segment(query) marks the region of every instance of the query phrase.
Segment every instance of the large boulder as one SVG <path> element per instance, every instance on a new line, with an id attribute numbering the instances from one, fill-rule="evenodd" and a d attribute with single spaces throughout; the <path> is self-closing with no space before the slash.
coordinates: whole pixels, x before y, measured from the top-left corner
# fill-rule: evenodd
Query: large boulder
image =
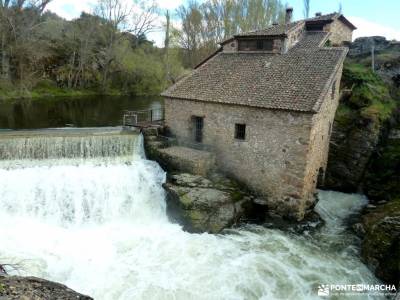
<path id="1" fill-rule="evenodd" d="M 68 288 L 67 286 L 57 283 L 34 277 L 6 276 L 0 276 L 0 299 L 15 300 L 46 300 L 50 299 L 65 300 L 93 300 L 91 297 L 80 294 Z"/>
<path id="2" fill-rule="evenodd" d="M 242 191 L 240 187 L 234 182 L 220 175 L 213 175 L 211 180 L 201 176 L 184 173 L 172 175 L 164 187 L 167 193 L 167 211 L 170 218 L 183 226 L 184 230 L 194 233 L 200 233 L 204 232 L 213 233 L 219 233 L 225 228 L 233 225 L 242 217 L 248 215 L 251 210 L 252 204 L 252 197 Z"/>
<path id="3" fill-rule="evenodd" d="M 362 243 L 362 257 L 370 268 L 375 272 L 376 276 L 388 283 L 398 285 L 400 284 L 400 198 L 380 206 L 363 216 L 362 221 L 362 226 L 364 234 L 364 239 Z"/>
<path id="4" fill-rule="evenodd" d="M 370 55 L 372 50 L 372 47 L 374 47 L 375 51 L 381 51 L 386 49 L 390 47 L 391 46 L 391 42 L 386 40 L 386 38 L 382 36 L 372 36 L 370 37 L 363 37 L 357 38 L 354 42 L 350 44 L 349 50 L 349 54 L 348 54 L 350 57 L 366 55 Z"/>

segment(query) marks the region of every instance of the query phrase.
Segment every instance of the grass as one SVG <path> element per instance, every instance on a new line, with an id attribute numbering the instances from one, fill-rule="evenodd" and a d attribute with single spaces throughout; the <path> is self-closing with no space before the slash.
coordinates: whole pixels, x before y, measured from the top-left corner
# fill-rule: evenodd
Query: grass
<path id="1" fill-rule="evenodd" d="M 24 89 L 15 87 L 11 83 L 0 80 L 0 100 L 7 101 L 11 101 L 19 99 L 31 99 L 33 100 L 42 98 L 71 97 L 77 97 L 92 96 L 103 95 L 116 96 L 127 95 L 127 93 L 123 91 L 115 89 L 108 89 L 104 91 L 95 88 L 89 89 L 74 89 L 62 88 L 58 87 L 51 81 L 47 80 L 43 80 L 37 83 L 33 88 L 29 89 Z M 151 95 L 142 95 L 145 96 L 153 96 Z"/>
<path id="2" fill-rule="evenodd" d="M 379 128 L 379 125 L 390 118 L 394 109 L 396 108 L 396 101 L 391 97 L 388 86 L 384 82 L 378 75 L 371 71 L 369 67 L 359 64 L 350 62 L 346 62 L 344 67 L 342 84 L 347 88 L 351 88 L 352 92 L 349 98 L 342 102 L 339 107 L 336 117 L 336 121 L 344 125 L 347 124 L 351 124 L 352 120 L 359 118 L 375 123 Z"/>

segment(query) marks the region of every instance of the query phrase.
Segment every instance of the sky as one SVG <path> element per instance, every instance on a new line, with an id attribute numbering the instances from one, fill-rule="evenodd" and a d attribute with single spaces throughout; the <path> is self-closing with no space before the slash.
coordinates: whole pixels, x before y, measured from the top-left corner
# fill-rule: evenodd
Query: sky
<path id="1" fill-rule="evenodd" d="M 353 37 L 380 35 L 384 36 L 388 39 L 395 39 L 400 40 L 400 0 L 310 0 L 310 16 L 312 16 L 317 12 L 328 13 L 339 10 L 339 2 L 342 2 L 342 12 L 358 29 L 354 32 Z M 91 13 L 97 0 L 54 0 L 48 5 L 48 9 L 69 20 L 79 17 L 82 11 Z M 167 9 L 173 11 L 188 0 L 156 0 L 160 8 L 161 12 Z M 303 19 L 303 0 L 288 0 L 284 2 L 294 8 L 294 20 Z M 148 38 L 156 43 L 156 45 L 161 47 L 163 43 L 163 35 L 160 31 L 149 34 Z M 162 15 L 158 21 L 162 23 Z M 126 1 L 134 1 L 132 0 L 123 0 Z M 205 0 L 197 0 L 201 2 Z"/>

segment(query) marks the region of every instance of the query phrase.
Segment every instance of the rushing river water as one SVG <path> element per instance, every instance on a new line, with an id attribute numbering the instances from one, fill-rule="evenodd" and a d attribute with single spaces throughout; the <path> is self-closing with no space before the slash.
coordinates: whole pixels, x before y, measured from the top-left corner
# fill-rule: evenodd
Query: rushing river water
<path id="1" fill-rule="evenodd" d="M 319 299 L 316 289 L 319 284 L 372 284 L 377 282 L 372 273 L 360 262 L 357 252 L 357 238 L 347 230 L 344 221 L 350 215 L 359 211 L 366 201 L 363 196 L 323 191 L 319 192 L 320 200 L 316 208 L 327 224 L 313 233 L 296 234 L 249 224 L 239 229 L 228 230 L 221 235 L 199 234 L 190 234 L 168 221 L 162 184 L 165 180 L 165 174 L 155 162 L 144 159 L 141 136 L 132 140 L 133 146 L 129 156 L 119 154 L 83 160 L 73 155 L 66 159 L 16 160 L 9 158 L 0 164 L 0 260 L 19 264 L 21 274 L 39 276 L 61 282 L 78 291 L 90 295 L 96 299 L 208 299 Z"/>

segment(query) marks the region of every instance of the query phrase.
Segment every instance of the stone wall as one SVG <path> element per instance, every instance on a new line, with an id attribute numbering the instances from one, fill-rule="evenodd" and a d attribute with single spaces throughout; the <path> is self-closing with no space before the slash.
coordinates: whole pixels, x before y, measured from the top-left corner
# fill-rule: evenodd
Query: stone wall
<path id="1" fill-rule="evenodd" d="M 223 45 L 223 52 L 236 52 L 238 47 L 238 43 L 236 39 L 233 40 Z"/>
<path id="2" fill-rule="evenodd" d="M 340 83 L 342 72 L 342 68 L 340 68 L 336 74 L 322 104 L 319 112 L 313 116 L 311 133 L 307 161 L 307 167 L 305 173 L 305 194 L 301 195 L 306 199 L 312 198 L 312 195 L 306 194 L 310 192 L 313 192 L 318 180 L 318 175 L 320 175 L 321 185 L 323 182 L 328 159 L 329 147 L 333 123 L 340 96 Z"/>
<path id="3" fill-rule="evenodd" d="M 352 30 L 342 22 L 337 19 L 332 22 L 332 23 L 328 24 L 324 27 L 324 31 L 328 31 L 332 33 L 329 37 L 330 42 L 331 41 L 332 45 L 339 46 L 343 44 L 343 42 L 351 42 L 352 40 Z"/>
<path id="4" fill-rule="evenodd" d="M 302 25 L 298 26 L 294 29 L 290 31 L 287 38 L 285 40 L 286 44 L 285 51 L 287 51 L 294 46 L 295 46 L 304 33 L 305 29 L 304 22 Z"/>
<path id="5" fill-rule="evenodd" d="M 165 99 L 165 105 L 166 125 L 170 127 L 171 132 L 182 141 L 192 141 L 193 131 L 192 116 L 204 117 L 203 143 L 210 145 L 214 148 L 217 158 L 218 167 L 222 171 L 244 183 L 256 192 L 262 195 L 268 196 L 269 207 L 282 215 L 302 220 L 305 211 L 305 207 L 311 205 L 310 199 L 305 199 L 301 195 L 312 194 L 316 186 L 312 187 L 312 191 L 304 192 L 305 180 L 304 176 L 307 165 L 307 153 L 309 149 L 309 142 L 312 118 L 313 114 L 261 109 L 257 108 L 173 99 Z M 246 137 L 244 141 L 235 139 L 235 124 L 246 124 Z"/>

